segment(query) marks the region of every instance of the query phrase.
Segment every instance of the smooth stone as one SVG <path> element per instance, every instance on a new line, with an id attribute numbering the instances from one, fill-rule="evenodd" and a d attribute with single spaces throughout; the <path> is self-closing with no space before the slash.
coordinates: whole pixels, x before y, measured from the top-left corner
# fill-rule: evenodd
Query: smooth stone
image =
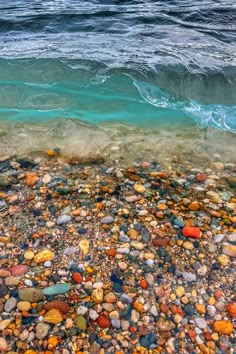
<path id="1" fill-rule="evenodd" d="M 202 318 L 198 318 L 200 317 L 196 318 L 195 317 L 195 322 L 197 327 L 201 329 L 203 329 L 207 327 L 207 322 Z"/>
<path id="2" fill-rule="evenodd" d="M 194 273 L 188 272 L 183 272 L 182 275 L 185 281 L 189 282 L 193 282 L 196 281 L 196 275 Z"/>
<path id="3" fill-rule="evenodd" d="M 24 282 L 25 285 L 29 287 L 32 287 L 33 286 L 33 282 L 29 279 L 25 279 Z"/>
<path id="4" fill-rule="evenodd" d="M 60 283 L 62 284 L 57 284 L 43 289 L 43 294 L 47 296 L 51 296 L 56 295 L 67 293 L 70 289 L 70 285 L 66 283 Z"/>
<path id="5" fill-rule="evenodd" d="M 87 326 L 87 323 L 85 317 L 84 317 L 80 315 L 78 316 L 76 316 L 74 320 L 74 322 L 75 326 L 81 330 L 84 330 L 82 331 L 86 330 Z"/>
<path id="6" fill-rule="evenodd" d="M 23 312 L 23 311 L 27 312 L 29 311 L 31 307 L 31 303 L 28 301 L 20 301 L 19 303 L 18 301 L 17 307 L 19 310 Z"/>
<path id="7" fill-rule="evenodd" d="M 139 311 L 138 313 L 136 310 L 132 309 L 131 314 L 131 320 L 133 323 L 137 323 L 139 321 L 140 317 Z"/>
<path id="8" fill-rule="evenodd" d="M 147 282 L 149 285 L 153 285 L 155 280 L 153 274 L 151 273 L 147 273 L 145 276 L 145 278 Z"/>
<path id="9" fill-rule="evenodd" d="M 49 302 L 44 305 L 44 309 L 47 311 L 48 311 L 52 309 L 58 309 L 61 313 L 66 314 L 69 312 L 70 308 L 70 306 L 66 303 L 62 301 L 58 300 L 54 300 L 50 302 Z"/>
<path id="10" fill-rule="evenodd" d="M 28 338 L 29 332 L 27 329 L 24 329 L 21 333 L 19 338 L 20 338 L 21 341 L 24 341 Z"/>
<path id="11" fill-rule="evenodd" d="M 98 304 L 102 302 L 104 297 L 104 293 L 102 288 L 98 288 L 94 290 L 93 291 L 91 295 L 92 301 L 93 301 Z"/>
<path id="12" fill-rule="evenodd" d="M 0 321 L 0 331 L 2 331 L 8 327 L 11 322 L 11 320 L 10 319 L 7 319 Z"/>
<path id="13" fill-rule="evenodd" d="M 34 262 L 37 263 L 42 263 L 48 261 L 50 261 L 54 259 L 54 254 L 51 250 L 47 249 L 45 249 L 34 256 Z"/>
<path id="14" fill-rule="evenodd" d="M 107 216 L 103 218 L 102 217 L 101 224 L 110 224 L 114 222 L 114 218 L 111 216 Z"/>
<path id="15" fill-rule="evenodd" d="M 12 297 L 10 298 L 9 298 L 6 302 L 4 306 L 4 311 L 8 312 L 8 313 L 15 309 L 16 307 L 17 302 L 16 298 Z"/>
<path id="16" fill-rule="evenodd" d="M 120 299 L 123 303 L 128 304 L 132 303 L 133 299 L 126 294 L 124 292 L 120 297 Z"/>
<path id="17" fill-rule="evenodd" d="M 90 244 L 89 246 L 89 241 L 84 239 L 85 240 L 81 240 L 79 243 L 79 246 L 82 251 L 83 251 L 84 255 L 85 255 L 89 252 Z"/>
<path id="18" fill-rule="evenodd" d="M 71 216 L 64 214 L 66 215 L 61 215 L 58 217 L 56 221 L 57 225 L 62 225 L 67 223 L 71 221 L 72 220 Z"/>
<path id="19" fill-rule="evenodd" d="M 8 286 L 17 286 L 19 284 L 20 280 L 20 278 L 19 277 L 9 276 L 11 277 L 6 277 L 5 280 L 5 284 Z"/>
<path id="20" fill-rule="evenodd" d="M 130 253 L 130 249 L 128 248 L 117 248 L 117 253 L 122 254 L 129 254 Z"/>
<path id="21" fill-rule="evenodd" d="M 208 270 L 207 266 L 205 265 L 201 266 L 197 271 L 198 275 L 201 276 L 205 276 L 207 274 Z"/>
<path id="22" fill-rule="evenodd" d="M 144 244 L 140 242 L 133 240 L 135 241 L 131 241 L 130 246 L 135 249 L 138 250 L 143 250 L 144 248 Z"/>
<path id="23" fill-rule="evenodd" d="M 236 243 L 236 233 L 231 233 L 233 234 L 227 235 L 227 239 L 229 242 Z"/>
<path id="24" fill-rule="evenodd" d="M 118 319 L 111 319 L 111 323 L 112 327 L 116 329 L 120 329 L 121 325 L 120 320 Z"/>
<path id="25" fill-rule="evenodd" d="M 28 272 L 28 266 L 24 265 L 17 265 L 13 266 L 10 270 L 11 274 L 14 276 L 20 276 Z"/>
<path id="26" fill-rule="evenodd" d="M 40 340 L 45 338 L 46 337 L 47 337 L 50 327 L 50 325 L 46 323 L 42 322 L 41 322 L 36 325 L 36 338 Z"/>
<path id="27" fill-rule="evenodd" d="M 77 312 L 78 315 L 84 315 L 88 312 L 88 308 L 86 306 L 82 306 L 82 305 L 78 307 Z"/>
<path id="28" fill-rule="evenodd" d="M 55 324 L 57 324 L 63 321 L 63 318 L 61 312 L 57 309 L 52 309 L 48 311 L 44 316 L 44 321 L 48 323 Z"/>
<path id="29" fill-rule="evenodd" d="M 34 252 L 32 251 L 28 251 L 24 253 L 24 258 L 28 260 L 30 260 L 34 258 Z"/>
<path id="30" fill-rule="evenodd" d="M 2 337 L 0 337 L 0 349 L 2 353 L 5 353 L 7 350 L 8 345 L 7 344 L 6 340 Z"/>
<path id="31" fill-rule="evenodd" d="M 223 249 L 223 253 L 226 255 L 231 257 L 236 258 L 236 246 L 234 245 L 224 245 Z"/>
<path id="32" fill-rule="evenodd" d="M 145 348 L 149 348 L 150 346 L 156 342 L 156 338 L 157 338 L 155 333 L 150 332 L 144 336 L 141 336 L 140 338 L 140 342 L 141 346 Z"/>
<path id="33" fill-rule="evenodd" d="M 217 234 L 214 238 L 214 243 L 218 243 L 222 242 L 223 238 L 224 240 L 225 235 L 223 234 Z"/>
<path id="34" fill-rule="evenodd" d="M 41 290 L 33 288 L 27 288 L 23 289 L 20 289 L 19 292 L 19 299 L 24 301 L 28 301 L 32 303 L 41 301 L 43 298 L 43 292 Z"/>
<path id="35" fill-rule="evenodd" d="M 47 261 L 45 262 L 44 263 L 44 267 L 48 268 L 52 266 L 52 262 L 51 261 Z"/>

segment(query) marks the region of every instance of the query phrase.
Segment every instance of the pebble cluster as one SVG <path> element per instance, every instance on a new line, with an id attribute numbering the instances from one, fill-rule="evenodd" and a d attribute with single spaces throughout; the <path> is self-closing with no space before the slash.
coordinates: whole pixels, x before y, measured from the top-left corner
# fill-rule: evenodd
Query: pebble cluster
<path id="1" fill-rule="evenodd" d="M 4 158 L 0 162 L 0 353 L 51 354 L 89 353 L 93 354 L 152 353 L 197 353 L 212 354 L 235 353 L 236 286 L 235 278 L 236 250 L 236 166 L 232 164 L 213 163 L 208 169 L 202 170 L 195 169 L 187 163 L 180 166 L 172 166 L 164 172 L 157 163 L 137 163 L 129 168 L 122 168 L 116 164 L 88 164 L 56 158 L 52 152 L 49 158 L 33 160 Z"/>

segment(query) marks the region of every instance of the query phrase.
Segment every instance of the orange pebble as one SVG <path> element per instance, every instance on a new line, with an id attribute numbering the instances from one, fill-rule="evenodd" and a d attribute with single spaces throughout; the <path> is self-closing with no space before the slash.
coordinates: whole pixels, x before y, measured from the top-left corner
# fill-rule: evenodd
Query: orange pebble
<path id="1" fill-rule="evenodd" d="M 140 284 L 141 288 L 146 289 L 148 286 L 148 284 L 146 280 L 144 279 L 143 279 L 139 281 L 139 286 Z"/>
<path id="2" fill-rule="evenodd" d="M 112 248 L 108 250 L 107 249 L 106 254 L 108 256 L 115 257 L 116 255 L 116 250 Z"/>
<path id="3" fill-rule="evenodd" d="M 59 341 L 58 340 L 54 335 L 52 338 L 51 336 L 48 340 L 48 347 L 51 349 L 56 347 Z"/>

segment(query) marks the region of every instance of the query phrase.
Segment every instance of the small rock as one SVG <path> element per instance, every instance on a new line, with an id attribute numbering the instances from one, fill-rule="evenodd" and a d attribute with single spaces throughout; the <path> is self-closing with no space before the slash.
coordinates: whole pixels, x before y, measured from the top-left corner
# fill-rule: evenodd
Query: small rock
<path id="1" fill-rule="evenodd" d="M 111 216 L 107 216 L 103 218 L 102 217 L 101 224 L 112 224 L 114 222 L 114 218 Z"/>
<path id="2" fill-rule="evenodd" d="M 36 338 L 40 340 L 45 338 L 46 337 L 47 337 L 50 327 L 47 323 L 41 322 L 36 325 Z"/>
<path id="3" fill-rule="evenodd" d="M 20 311 L 24 312 L 28 312 L 31 308 L 31 303 L 28 301 L 20 301 L 19 303 L 18 301 L 17 307 Z"/>
<path id="4" fill-rule="evenodd" d="M 206 328 L 207 324 L 207 323 L 203 318 L 197 317 L 199 318 L 195 318 L 195 322 L 197 327 L 201 329 L 202 329 Z"/>
<path id="5" fill-rule="evenodd" d="M 0 349 L 2 353 L 6 352 L 7 350 L 7 344 L 6 340 L 2 337 L 0 337 Z"/>
<path id="6" fill-rule="evenodd" d="M 140 242 L 133 240 L 135 241 L 131 241 L 130 246 L 135 249 L 138 250 L 143 250 L 144 246 L 144 244 Z"/>
<path id="7" fill-rule="evenodd" d="M 43 289 L 43 294 L 47 296 L 51 296 L 56 295 L 67 293 L 70 289 L 70 285 L 66 283 L 60 283 L 62 284 L 57 284 Z"/>
<path id="8" fill-rule="evenodd" d="M 193 282 L 196 281 L 196 275 L 194 273 L 188 272 L 183 272 L 182 275 L 185 281 L 189 282 Z"/>
<path id="9" fill-rule="evenodd" d="M 67 215 L 60 215 L 57 219 L 56 221 L 57 225 L 62 225 L 68 223 L 72 220 L 71 216 Z"/>
<path id="10" fill-rule="evenodd" d="M 44 321 L 48 323 L 55 324 L 57 324 L 63 321 L 63 318 L 61 312 L 57 309 L 52 309 L 48 311 L 44 316 Z"/>
<path id="11" fill-rule="evenodd" d="M 5 311 L 9 313 L 10 312 L 16 308 L 17 300 L 13 297 L 12 297 L 8 299 L 5 304 L 4 309 Z"/>
<path id="12" fill-rule="evenodd" d="M 76 327 L 83 331 L 86 330 L 87 326 L 87 323 L 85 317 L 84 317 L 80 315 L 78 316 L 76 316 L 74 320 L 74 323 Z"/>
<path id="13" fill-rule="evenodd" d="M 7 319 L 0 321 L 0 331 L 2 331 L 8 327 L 11 322 L 11 320 L 10 319 Z"/>
<path id="14" fill-rule="evenodd" d="M 54 253 L 48 249 L 45 249 L 34 256 L 34 262 L 37 263 L 42 263 L 48 261 L 50 261 L 54 259 Z"/>
<path id="15" fill-rule="evenodd" d="M 19 292 L 19 296 L 20 300 L 27 301 L 31 302 L 32 303 L 38 302 L 43 299 L 43 294 L 41 290 L 33 288 L 26 288 L 24 289 L 20 289 Z"/>
<path id="16" fill-rule="evenodd" d="M 20 276 L 28 272 L 28 266 L 24 265 L 15 265 L 17 266 L 13 266 L 10 270 L 11 274 L 14 276 Z"/>
<path id="17" fill-rule="evenodd" d="M 225 335 L 231 335 L 233 333 L 234 329 L 233 324 L 229 321 L 223 320 L 219 320 L 221 321 L 215 321 L 213 325 L 213 330 L 218 333 Z"/>
<path id="18" fill-rule="evenodd" d="M 228 256 L 235 258 L 236 258 L 236 246 L 234 245 L 225 245 L 223 248 L 223 253 Z"/>

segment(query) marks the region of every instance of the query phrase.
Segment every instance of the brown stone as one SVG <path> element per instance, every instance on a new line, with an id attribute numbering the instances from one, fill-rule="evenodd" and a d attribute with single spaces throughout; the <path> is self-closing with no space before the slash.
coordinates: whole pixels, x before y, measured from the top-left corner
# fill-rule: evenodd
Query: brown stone
<path id="1" fill-rule="evenodd" d="M 166 247 L 169 243 L 169 239 L 163 238 L 157 238 L 153 240 L 153 245 L 157 247 Z"/>
<path id="2" fill-rule="evenodd" d="M 62 301 L 58 300 L 54 300 L 44 305 L 44 309 L 47 311 L 51 311 L 49 310 L 55 309 L 59 310 L 62 314 L 67 314 L 69 312 L 70 308 L 70 306 L 66 303 Z"/>

